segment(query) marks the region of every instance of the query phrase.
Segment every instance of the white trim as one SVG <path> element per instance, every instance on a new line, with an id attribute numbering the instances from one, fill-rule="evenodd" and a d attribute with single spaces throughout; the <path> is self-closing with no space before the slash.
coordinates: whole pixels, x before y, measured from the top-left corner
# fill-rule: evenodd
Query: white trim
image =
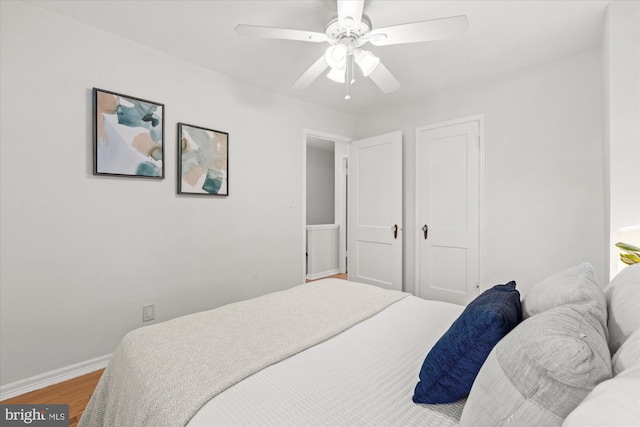
<path id="1" fill-rule="evenodd" d="M 473 122 L 478 122 L 479 126 L 479 237 L 479 293 L 486 289 L 485 278 L 485 229 L 484 219 L 485 214 L 485 112 L 473 115 L 417 127 L 415 131 L 415 192 L 414 196 L 415 204 L 415 226 L 418 233 L 421 232 L 418 221 L 420 217 L 420 207 L 418 202 L 420 199 L 420 190 L 419 186 L 420 178 L 420 169 L 419 165 L 420 153 L 419 135 L 422 131 L 459 124 Z M 419 256 L 420 255 L 419 248 L 420 242 L 419 238 L 415 240 L 415 270 L 414 295 L 419 296 L 420 271 Z"/>
<path id="2" fill-rule="evenodd" d="M 56 384 L 99 370 L 106 367 L 112 355 L 113 354 L 109 354 L 55 370 L 25 379 L 10 383 L 0 387 L 0 401 L 1 401 L 33 391 L 38 390 Z"/>
<path id="3" fill-rule="evenodd" d="M 306 225 L 306 189 L 307 185 L 306 180 L 307 170 L 306 166 L 307 154 L 307 146 L 306 142 L 309 137 L 313 137 L 327 140 L 342 144 L 349 144 L 354 139 L 347 137 L 306 128 L 303 128 L 303 135 L 302 176 L 302 197 L 301 204 L 302 209 L 301 226 L 303 235 L 302 244 L 302 254 L 305 254 L 307 250 Z M 335 219 L 335 223 L 340 225 L 339 234 L 339 248 L 340 266 L 344 265 L 344 259 L 346 256 L 346 246 L 344 242 L 346 242 L 346 217 L 345 219 L 346 205 L 343 209 L 336 207 L 336 210 L 341 209 L 344 213 Z M 307 277 L 306 272 L 306 256 L 303 256 L 301 276 L 303 283 Z M 335 274 L 342 272 L 338 271 Z"/>
<path id="4" fill-rule="evenodd" d="M 306 228 L 308 230 L 326 230 L 339 229 L 339 224 L 317 224 L 315 225 L 307 225 Z"/>
<path id="5" fill-rule="evenodd" d="M 477 118 L 479 125 L 479 163 L 479 221 L 479 248 L 480 252 L 479 257 L 479 294 L 485 290 L 488 289 L 485 279 L 485 258 L 486 254 L 485 223 L 485 155 L 485 114 L 483 113 L 473 116 Z"/>
<path id="6" fill-rule="evenodd" d="M 338 250 L 339 264 L 338 262 L 339 273 L 347 273 L 347 229 L 348 225 L 347 218 L 347 208 L 348 204 L 347 197 L 348 151 L 349 153 L 349 145 L 345 144 L 335 144 L 338 151 L 342 151 L 342 153 L 336 153 L 336 184 L 335 188 L 336 198 L 335 216 L 337 224 L 341 224 L 338 234 L 339 243 Z M 344 146 L 344 150 L 340 149 Z"/>

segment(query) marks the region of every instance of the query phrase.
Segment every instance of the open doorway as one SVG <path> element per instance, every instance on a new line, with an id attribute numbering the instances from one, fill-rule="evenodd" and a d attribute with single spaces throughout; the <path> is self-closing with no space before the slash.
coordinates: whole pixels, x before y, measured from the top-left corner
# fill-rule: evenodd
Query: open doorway
<path id="1" fill-rule="evenodd" d="M 312 130 L 304 130 L 303 169 L 304 182 L 303 187 L 303 249 L 305 254 L 303 269 L 303 279 L 317 279 L 347 272 L 347 167 L 350 138 Z M 320 257 L 312 257 L 320 252 L 309 253 L 309 244 L 314 251 L 318 244 L 324 248 Z M 327 245 L 331 246 L 331 251 L 326 252 Z M 311 260 L 312 271 L 309 270 Z M 334 247 L 338 254 L 333 253 Z M 338 257 L 336 262 L 334 255 Z"/>
<path id="2" fill-rule="evenodd" d="M 306 225 L 322 225 L 335 224 L 335 189 L 336 166 L 335 157 L 335 144 L 333 141 L 322 139 L 315 137 L 309 137 L 306 143 L 307 147 L 306 174 Z"/>

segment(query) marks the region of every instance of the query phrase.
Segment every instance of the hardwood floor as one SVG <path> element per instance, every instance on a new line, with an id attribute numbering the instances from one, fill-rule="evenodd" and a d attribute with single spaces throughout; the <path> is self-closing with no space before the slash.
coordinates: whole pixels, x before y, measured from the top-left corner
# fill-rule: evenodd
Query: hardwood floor
<path id="1" fill-rule="evenodd" d="M 347 273 L 341 273 L 327 277 L 325 278 L 336 278 L 340 279 L 347 280 Z M 306 280 L 307 283 L 310 282 L 318 280 L 323 280 L 321 279 L 317 279 L 315 280 Z"/>
<path id="2" fill-rule="evenodd" d="M 76 427 L 83 412 L 102 374 L 103 370 L 99 370 L 80 377 L 76 378 L 19 396 L 0 402 L 4 404 L 70 404 L 69 413 L 70 427 Z M 332 278 L 347 279 L 347 273 L 331 276 Z"/>
<path id="3" fill-rule="evenodd" d="M 69 415 L 70 427 L 76 427 L 83 412 L 102 374 L 103 370 L 99 370 L 67 381 L 5 400 L 0 403 L 7 404 L 69 404 Z"/>

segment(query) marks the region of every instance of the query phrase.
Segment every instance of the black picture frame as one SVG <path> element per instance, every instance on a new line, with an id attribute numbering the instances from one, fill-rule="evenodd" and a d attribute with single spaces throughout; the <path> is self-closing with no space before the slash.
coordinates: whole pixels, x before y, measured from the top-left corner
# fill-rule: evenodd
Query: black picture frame
<path id="1" fill-rule="evenodd" d="M 158 179 L 164 179 L 165 175 L 164 158 L 164 141 L 165 137 L 164 126 L 164 119 L 165 109 L 164 104 L 136 97 L 98 88 L 93 88 L 93 146 L 94 156 L 93 174 L 126 177 Z"/>
<path id="2" fill-rule="evenodd" d="M 229 134 L 226 132 L 184 123 L 177 123 L 178 172 L 178 194 L 202 195 L 207 196 L 229 196 L 228 172 L 229 168 Z"/>

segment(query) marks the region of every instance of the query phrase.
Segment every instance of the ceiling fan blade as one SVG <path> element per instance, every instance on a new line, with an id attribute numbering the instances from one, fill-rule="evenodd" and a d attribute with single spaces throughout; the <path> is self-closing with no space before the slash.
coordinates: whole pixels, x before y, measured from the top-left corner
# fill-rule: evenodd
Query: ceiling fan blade
<path id="1" fill-rule="evenodd" d="M 369 41 L 374 45 L 379 46 L 439 40 L 454 38 L 458 37 L 468 29 L 469 25 L 467 17 L 463 15 L 459 16 L 437 19 L 399 25 L 376 29 L 371 32 L 368 37 Z"/>
<path id="2" fill-rule="evenodd" d="M 323 54 L 314 64 L 305 71 L 302 75 L 291 87 L 294 89 L 303 89 L 307 87 L 321 75 L 329 66 Z"/>
<path id="3" fill-rule="evenodd" d="M 337 0 L 338 17 L 338 21 L 343 27 L 347 28 L 347 23 L 351 20 L 354 22 L 350 26 L 357 28 L 361 21 L 362 15 L 363 14 L 364 0 Z"/>
<path id="4" fill-rule="evenodd" d="M 311 42 L 323 42 L 327 41 L 327 37 L 324 33 L 300 30 L 269 27 L 240 24 L 235 27 L 236 34 L 243 36 L 291 40 Z"/>
<path id="5" fill-rule="evenodd" d="M 380 62 L 374 70 L 367 76 L 373 80 L 373 81 L 385 94 L 393 92 L 398 89 L 401 85 L 398 81 L 384 65 Z"/>

